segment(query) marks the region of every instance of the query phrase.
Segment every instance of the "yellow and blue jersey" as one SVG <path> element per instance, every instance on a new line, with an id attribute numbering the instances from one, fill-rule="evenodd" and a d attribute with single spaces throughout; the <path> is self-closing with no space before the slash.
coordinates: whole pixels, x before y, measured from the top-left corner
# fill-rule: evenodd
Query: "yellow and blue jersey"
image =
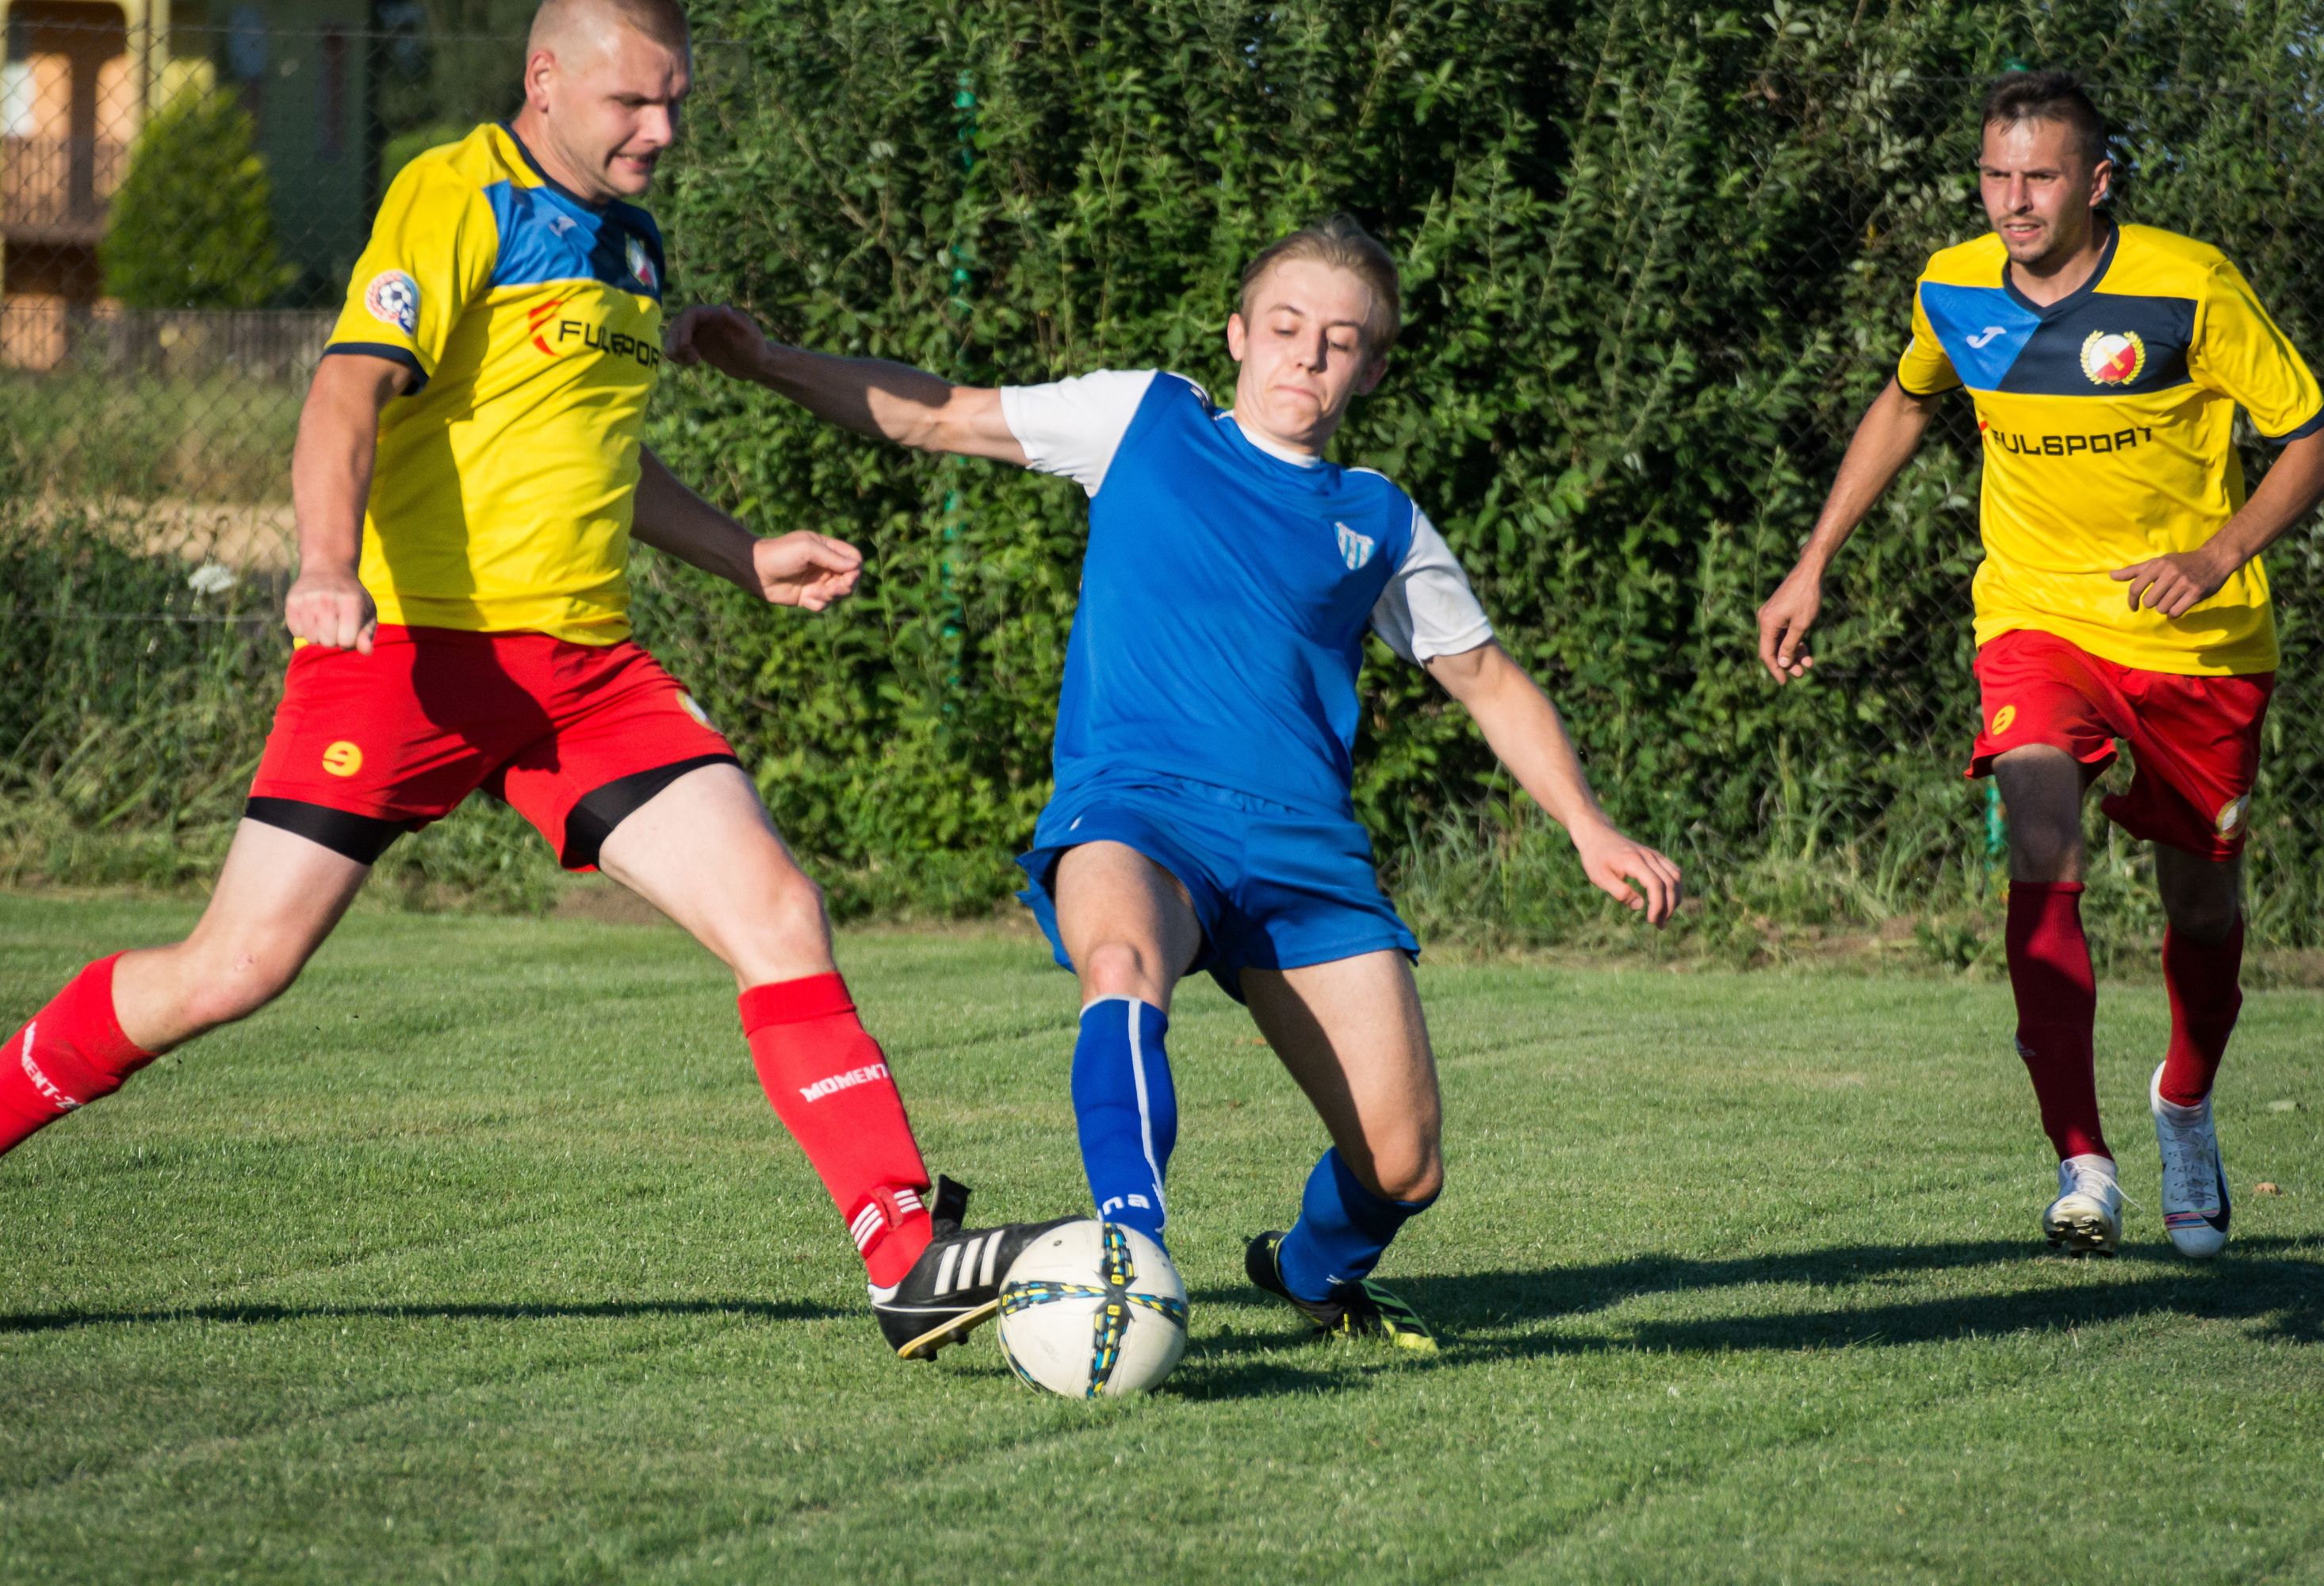
<path id="1" fill-rule="evenodd" d="M 535 631 L 581 642 L 611 643 L 628 636 L 626 564 L 643 417 L 661 361 L 662 240 L 650 214 L 629 204 L 588 205 L 549 178 L 509 127 L 495 123 L 418 157 L 390 185 L 326 354 L 369 354 L 407 365 L 417 378 L 383 413 L 360 569 L 383 622 L 478 631 Z"/>
<path id="2" fill-rule="evenodd" d="M 2004 244 L 1991 234 L 1933 254 L 1914 291 L 1912 341 L 1896 369 L 1900 386 L 1917 396 L 1966 385 L 1975 404 L 1985 452 L 1980 523 L 1987 554 L 1975 579 L 1976 642 L 2020 628 L 2050 632 L 2122 666 L 2194 676 L 2272 671 L 2278 658 L 2267 578 L 2256 558 L 2181 618 L 2131 608 L 2113 569 L 2203 545 L 2243 503 L 2246 487 L 2231 434 L 2235 408 L 2242 404 L 2263 436 L 2280 443 L 2324 429 L 2324 398 L 2312 373 L 2232 263 L 2213 247 L 2155 227 L 2114 225 L 2091 280 L 2053 305 L 2034 304 L 2009 281 Z"/>

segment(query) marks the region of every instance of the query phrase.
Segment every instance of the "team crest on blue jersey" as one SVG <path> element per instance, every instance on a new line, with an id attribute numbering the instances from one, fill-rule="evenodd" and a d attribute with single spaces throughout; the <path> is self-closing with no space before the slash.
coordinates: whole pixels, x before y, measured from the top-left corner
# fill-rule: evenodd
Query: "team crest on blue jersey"
<path id="1" fill-rule="evenodd" d="M 1344 523 L 1335 521 L 1339 550 L 1346 565 L 1351 571 L 1360 570 L 1368 564 L 1377 548 L 1375 539 L 1356 532 Z"/>
<path id="2" fill-rule="evenodd" d="M 374 318 L 408 335 L 415 334 L 420 296 L 419 287 L 412 276 L 400 270 L 391 270 L 376 275 L 367 286 L 364 299 L 366 309 Z"/>
<path id="3" fill-rule="evenodd" d="M 625 254 L 628 267 L 632 276 L 650 291 L 659 290 L 652 263 L 643 242 L 634 235 L 626 238 Z"/>

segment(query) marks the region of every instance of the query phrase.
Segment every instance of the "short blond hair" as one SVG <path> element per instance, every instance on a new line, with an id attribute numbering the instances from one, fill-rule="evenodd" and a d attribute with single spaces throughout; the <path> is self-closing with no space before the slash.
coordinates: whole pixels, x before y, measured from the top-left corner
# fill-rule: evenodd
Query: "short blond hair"
<path id="1" fill-rule="evenodd" d="M 1374 301 L 1373 311 L 1364 329 L 1368 353 L 1385 355 L 1397 340 L 1401 326 L 1401 292 L 1397 265 L 1388 249 L 1350 214 L 1340 212 L 1282 236 L 1258 254 L 1241 273 L 1239 308 L 1246 322 L 1250 318 L 1256 286 L 1277 263 L 1296 260 L 1311 260 L 1350 272 L 1371 289 Z"/>
<path id="2" fill-rule="evenodd" d="M 541 0 L 531 23 L 527 53 L 553 49 L 559 36 L 584 20 L 603 20 L 621 25 L 681 56 L 690 51 L 690 25 L 682 0 Z"/>

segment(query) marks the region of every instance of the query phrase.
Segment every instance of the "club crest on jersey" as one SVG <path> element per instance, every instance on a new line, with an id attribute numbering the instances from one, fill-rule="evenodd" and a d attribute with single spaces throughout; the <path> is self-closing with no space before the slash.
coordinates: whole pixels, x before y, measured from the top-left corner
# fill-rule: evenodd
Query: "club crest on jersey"
<path id="1" fill-rule="evenodd" d="M 1339 551 L 1349 570 L 1360 570 L 1370 559 L 1376 548 L 1375 539 L 1356 532 L 1344 523 L 1335 521 Z"/>
<path id="2" fill-rule="evenodd" d="M 2103 386 L 2129 384 L 2136 380 L 2146 367 L 2147 353 L 2143 339 L 2135 332 L 2114 333 L 2093 332 L 2084 340 L 2080 355 L 2082 369 L 2091 383 Z"/>
<path id="3" fill-rule="evenodd" d="M 632 277 L 650 290 L 658 290 L 659 287 L 653 265 L 644 244 L 640 238 L 633 235 L 625 238 L 625 253 L 627 265 Z"/>
<path id="4" fill-rule="evenodd" d="M 368 312 L 376 319 L 408 335 L 415 335 L 420 292 L 414 278 L 402 271 L 392 270 L 377 274 L 366 287 L 364 300 Z"/>

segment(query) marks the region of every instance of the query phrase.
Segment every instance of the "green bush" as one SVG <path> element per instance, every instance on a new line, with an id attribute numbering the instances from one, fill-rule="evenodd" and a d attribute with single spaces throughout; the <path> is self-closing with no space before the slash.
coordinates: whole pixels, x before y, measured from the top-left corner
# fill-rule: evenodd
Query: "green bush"
<path id="1" fill-rule="evenodd" d="M 297 271 L 278 250 L 272 209 L 272 182 L 256 146 L 256 124 L 230 91 L 189 86 L 150 119 L 135 143 L 129 171 L 114 199 L 111 220 L 101 251 L 105 291 L 131 309 L 252 309 L 266 305 L 295 281 Z"/>
<path id="2" fill-rule="evenodd" d="M 1463 558 L 1508 645 L 1563 701 L 1609 805 L 1721 891 L 1787 827 L 1811 864 L 1846 851 L 1889 908 L 1946 896 L 1984 866 L 1984 804 L 1958 769 L 1977 714 L 1968 668 L 1978 456 L 1963 401 L 1838 567 L 1812 686 L 1777 691 L 1757 669 L 1752 616 L 1803 538 L 1857 414 L 1890 373 L 1920 262 L 1984 226 L 1969 179 L 1980 87 L 2012 57 L 2083 69 L 2124 124 L 2125 215 L 2195 232 L 2228 247 L 2299 339 L 2324 354 L 2324 288 L 2307 263 L 2324 234 L 2324 124 L 2315 117 L 2319 8 L 2193 0 L 2153 5 L 1477 4 L 1471 0 L 1296 0 L 1263 7 L 1009 0 L 962 10 L 914 0 L 711 0 L 696 29 L 742 41 L 750 60 L 690 111 L 690 143 L 660 208 L 687 295 L 739 301 L 805 346 L 897 358 L 974 383 L 1038 381 L 1099 366 L 1168 366 L 1229 391 L 1222 334 L 1239 264 L 1270 236 L 1325 210 L 1353 209 L 1403 256 L 1410 324 L 1386 384 L 1355 410 L 1337 455 L 1386 469 L 1425 504 Z M 656 444 L 766 530 L 813 526 L 865 544 L 875 573 L 844 619 L 768 614 L 679 572 L 646 580 L 641 621 L 733 731 L 796 840 L 855 872 L 917 868 L 1000 887 L 1039 806 L 1084 516 L 1077 491 L 1003 468 L 906 456 L 819 425 L 764 392 L 678 375 L 659 412 Z M 1415 670 L 1374 653 L 1356 801 L 1396 857 L 1475 826 L 1490 761 L 1471 725 Z M 2262 917 L 2289 939 L 2319 939 L 2317 835 L 2291 795 L 2324 787 L 2324 732 L 2295 704 L 2278 712 L 2256 862 Z M 2273 558 L 2287 612 L 2286 686 L 2319 672 L 2303 614 L 2319 572 L 2312 536 Z M 1603 907 L 1568 888 L 1554 908 L 1508 905 L 1527 939 L 1555 938 Z M 1877 914 L 1864 890 L 1840 886 L 1834 908 Z"/>

